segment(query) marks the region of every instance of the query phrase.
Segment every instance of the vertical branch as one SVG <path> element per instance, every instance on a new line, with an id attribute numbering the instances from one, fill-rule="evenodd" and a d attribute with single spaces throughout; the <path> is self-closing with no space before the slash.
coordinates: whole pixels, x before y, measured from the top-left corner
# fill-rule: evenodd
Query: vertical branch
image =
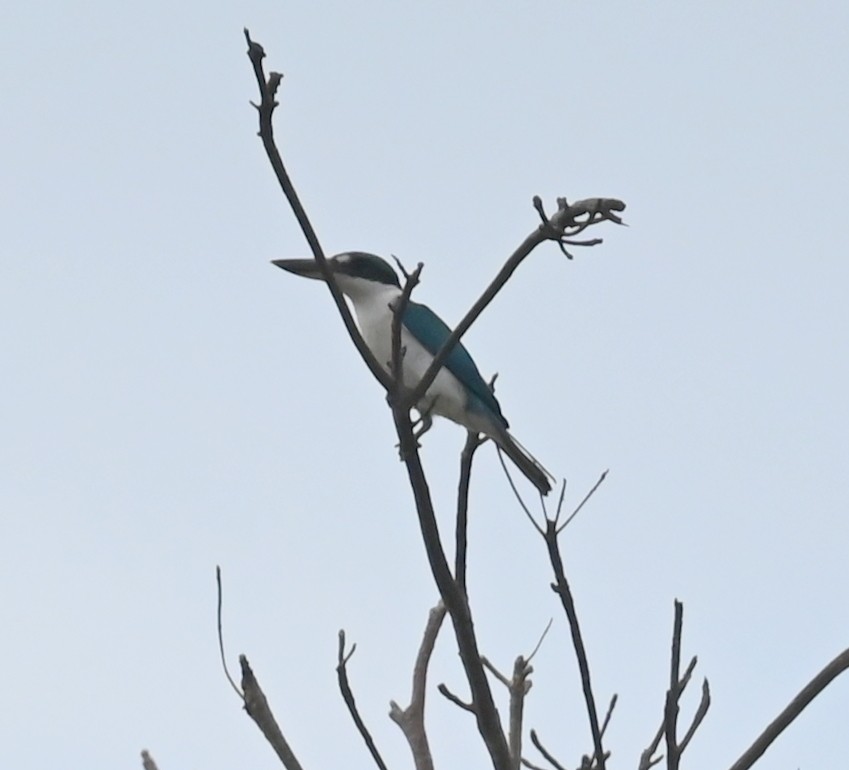
<path id="1" fill-rule="evenodd" d="M 679 748 L 677 742 L 677 720 L 679 708 L 678 704 L 681 696 L 680 683 L 680 659 L 683 616 L 683 604 L 676 599 L 674 603 L 674 619 L 671 654 L 669 689 L 666 696 L 664 716 L 667 753 L 667 770 L 678 770 L 679 764 Z"/>
<path id="2" fill-rule="evenodd" d="M 470 610 L 465 594 L 452 576 L 440 539 L 432 501 L 413 433 L 409 411 L 393 404 L 393 415 L 415 501 L 421 531 L 430 567 L 439 591 L 451 618 L 462 664 L 471 690 L 478 729 L 490 755 L 495 770 L 511 770 L 509 750 L 501 725 L 500 719 L 482 663 Z"/>
<path id="3" fill-rule="evenodd" d="M 602 743 L 602 737 L 591 682 L 588 660 L 583 642 L 576 610 L 570 588 L 567 582 L 559 549 L 556 520 L 547 519 L 546 524 L 545 539 L 551 563 L 555 574 L 556 582 L 552 587 L 559 596 L 568 620 L 581 678 L 582 685 L 591 731 L 596 761 L 600 770 L 605 770 L 605 756 Z"/>
<path id="4" fill-rule="evenodd" d="M 475 451 L 481 443 L 478 434 L 469 431 L 461 456 L 455 535 L 455 579 L 462 592 L 466 593 L 466 565 L 467 543 L 468 505 L 472 464 Z"/>
<path id="5" fill-rule="evenodd" d="M 406 709 L 401 709 L 395 701 L 390 701 L 390 718 L 399 725 L 405 736 L 411 749 L 416 770 L 433 770 L 433 762 L 424 723 L 424 710 L 428 667 L 438 634 L 445 616 L 445 606 L 441 601 L 430 612 L 414 667 L 412 690 L 410 704 Z"/>
<path id="6" fill-rule="evenodd" d="M 510 751 L 513 761 L 513 770 L 519 770 L 521 762 L 522 744 L 522 731 L 525 697 L 531 686 L 531 682 L 528 678 L 533 671 L 532 665 L 520 655 L 514 662 L 513 676 L 510 681 L 509 732 L 509 741 Z"/>

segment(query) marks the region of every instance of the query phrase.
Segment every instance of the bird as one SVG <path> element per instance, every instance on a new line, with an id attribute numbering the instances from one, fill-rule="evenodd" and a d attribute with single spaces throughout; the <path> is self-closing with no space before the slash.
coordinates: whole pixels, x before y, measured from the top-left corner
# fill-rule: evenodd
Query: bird
<path id="1" fill-rule="evenodd" d="M 474 432 L 492 439 L 543 496 L 551 490 L 550 475 L 540 463 L 515 440 L 508 430 L 509 425 L 491 388 L 484 379 L 467 349 L 458 341 L 415 409 L 421 417 L 419 436 L 431 427 L 432 415 L 444 417 Z M 330 257 L 326 261 L 338 287 L 351 303 L 361 335 L 378 362 L 387 372 L 391 373 L 393 317 L 402 290 L 397 273 L 385 260 L 376 255 L 359 251 L 349 251 Z M 401 328 L 402 376 L 405 387 L 414 388 L 452 331 L 437 314 L 424 304 L 409 301 L 403 313 Z M 300 277 L 325 280 L 317 260 L 309 259 L 275 259 L 271 264 Z"/>

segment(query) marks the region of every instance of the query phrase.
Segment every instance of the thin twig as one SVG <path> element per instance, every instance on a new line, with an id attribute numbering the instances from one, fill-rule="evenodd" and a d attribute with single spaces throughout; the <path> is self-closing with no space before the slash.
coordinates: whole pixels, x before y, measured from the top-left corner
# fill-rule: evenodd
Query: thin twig
<path id="1" fill-rule="evenodd" d="M 314 229 L 289 176 L 275 142 L 272 116 L 277 105 L 276 92 L 282 78 L 281 74 L 273 72 L 266 79 L 263 63 L 265 55 L 263 47 L 251 39 L 249 32 L 246 28 L 244 33 L 248 46 L 247 54 L 252 64 L 261 99 L 260 104 L 252 105 L 257 109 L 259 121 L 259 134 L 268 158 L 279 184 L 286 197 L 319 267 L 348 333 L 361 356 L 376 379 L 389 391 L 391 386 L 391 375 L 382 367 L 363 340 L 333 275 Z"/>
<path id="2" fill-rule="evenodd" d="M 537 749 L 550 764 L 557 770 L 566 770 L 564 766 L 558 762 L 548 750 L 542 744 L 535 730 L 531 729 L 530 736 L 532 742 Z"/>
<path id="3" fill-rule="evenodd" d="M 521 760 L 522 765 L 526 767 L 530 770 L 546 770 L 548 769 L 541 766 L 535 764 L 523 757 Z"/>
<path id="4" fill-rule="evenodd" d="M 613 712 L 617 703 L 618 699 L 618 695 L 614 694 L 612 697 L 610 702 L 600 730 L 602 738 L 605 734 L 608 726 L 611 720 Z"/>
<path id="5" fill-rule="evenodd" d="M 241 683 L 244 694 L 244 707 L 249 716 L 253 719 L 287 770 L 301 770 L 303 769 L 283 735 L 271 711 L 266 698 L 250 666 L 247 657 L 242 654 L 239 659 L 242 673 Z"/>
<path id="6" fill-rule="evenodd" d="M 810 680 L 777 717 L 767 727 L 754 742 L 731 767 L 730 770 L 748 770 L 763 754 L 770 745 L 821 692 L 839 675 L 849 668 L 849 647 L 838 655 Z"/>
<path id="7" fill-rule="evenodd" d="M 605 480 L 609 472 L 609 468 L 601 474 L 599 478 L 580 503 L 565 521 L 556 529 L 556 533 L 559 535 L 562 530 L 573 520 Z M 564 492 L 565 490 L 565 481 L 564 483 Z M 559 515 L 559 506 L 558 508 L 558 517 Z"/>
<path id="8" fill-rule="evenodd" d="M 544 537 L 544 531 L 536 521 L 524 501 L 513 480 L 508 467 L 504 460 L 503 454 L 499 448 L 497 453 L 500 463 L 513 493 L 520 506 L 528 519 L 540 535 Z"/>
<path id="9" fill-rule="evenodd" d="M 394 700 L 390 702 L 390 718 L 398 724 L 406 737 L 412 753 L 416 770 L 433 770 L 433 762 L 424 723 L 424 712 L 427 674 L 429 663 L 446 611 L 443 603 L 439 602 L 430 612 L 414 667 L 410 705 L 402 710 Z"/>
<path id="10" fill-rule="evenodd" d="M 599 770 L 605 770 L 605 756 L 591 681 L 588 660 L 581 633 L 573 597 L 567 581 L 559 548 L 558 533 L 554 520 L 548 519 L 544 537 L 548 550 L 550 561 L 555 574 L 556 582 L 553 588 L 560 598 L 569 623 L 574 648 L 578 664 L 594 748 L 594 754 L 598 761 Z"/>
<path id="11" fill-rule="evenodd" d="M 690 726 L 680 744 L 680 754 L 683 754 L 705 717 L 709 709 L 711 702 L 709 683 L 706 677 L 703 682 L 701 699 L 693 720 Z"/>
<path id="12" fill-rule="evenodd" d="M 455 532 L 455 569 L 454 574 L 456 582 L 465 594 L 466 584 L 468 509 L 471 473 L 474 455 L 481 442 L 480 435 L 468 430 L 466 442 L 461 454 L 460 473 L 457 500 L 457 512 Z"/>
<path id="13" fill-rule="evenodd" d="M 216 566 L 217 598 L 217 629 L 220 657 L 225 676 L 233 689 L 240 698 L 244 700 L 244 695 L 235 682 L 230 673 L 227 665 L 224 647 L 223 635 L 222 612 L 223 600 L 222 579 L 220 566 Z"/>
<path id="14" fill-rule="evenodd" d="M 549 631 L 552 626 L 553 622 L 553 616 L 547 624 L 531 653 L 527 656 L 527 662 L 530 663 L 535 656 L 539 650 Z"/>
<path id="15" fill-rule="evenodd" d="M 459 696 L 455 695 L 444 683 L 440 683 L 437 689 L 445 698 L 462 709 L 473 714 L 476 714 L 476 709 L 473 703 L 468 703 L 459 698 Z"/>
<path id="16" fill-rule="evenodd" d="M 482 656 L 482 662 L 485 668 L 503 685 L 508 688 L 511 686 L 511 680 L 509 679 L 496 668 L 486 656 Z"/>
<path id="17" fill-rule="evenodd" d="M 350 714 L 374 761 L 380 770 L 388 770 L 382 758 L 367 727 L 360 716 L 353 693 L 350 686 L 347 673 L 347 664 L 356 649 L 355 644 L 346 655 L 345 649 L 346 643 L 344 630 L 340 630 L 338 636 L 337 665 L 336 669 L 339 689 Z"/>

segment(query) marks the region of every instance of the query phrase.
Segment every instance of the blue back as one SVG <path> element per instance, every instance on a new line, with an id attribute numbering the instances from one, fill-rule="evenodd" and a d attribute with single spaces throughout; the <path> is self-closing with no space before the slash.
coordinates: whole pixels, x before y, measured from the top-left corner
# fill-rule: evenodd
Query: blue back
<path id="1" fill-rule="evenodd" d="M 500 406 L 467 350 L 461 342 L 454 346 L 446 361 L 445 366 L 469 391 L 469 408 L 495 415 L 504 427 L 508 427 L 507 421 L 502 414 Z M 403 326 L 434 356 L 451 334 L 450 328 L 427 306 L 410 301 L 404 313 Z"/>

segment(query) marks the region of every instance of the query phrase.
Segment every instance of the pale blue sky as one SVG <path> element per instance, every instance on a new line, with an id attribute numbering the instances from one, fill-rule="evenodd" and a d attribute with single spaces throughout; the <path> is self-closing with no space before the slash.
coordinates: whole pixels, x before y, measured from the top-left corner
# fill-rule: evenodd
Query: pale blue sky
<path id="1" fill-rule="evenodd" d="M 21 2 L 0 13 L 0 168 L 0 361 L 0 635 L 5 697 L 0 719 L 0 767 L 139 767 L 138 751 L 147 746 L 164 770 L 278 766 L 219 673 L 215 634 L 214 565 L 224 566 L 228 651 L 248 654 L 304 767 L 371 767 L 335 689 L 336 630 L 359 642 L 350 672 L 362 710 L 393 768 L 410 767 L 401 731 L 385 717 L 390 699 L 407 700 L 412 658 L 435 596 L 382 394 L 356 356 L 323 288 L 282 274 L 268 260 L 307 252 L 255 136 L 254 86 L 241 29 L 247 25 L 269 53 L 268 68 L 285 71 L 276 129 L 291 172 L 328 252 L 363 249 L 427 264 L 417 296 L 454 323 L 536 221 L 530 198 L 613 196 L 627 200 L 629 228 L 599 228 L 606 243 L 567 262 L 553 245 L 537 251 L 465 339 L 486 375 L 499 371 L 498 394 L 518 438 L 569 483 L 574 501 L 609 467 L 609 480 L 567 534 L 565 546 L 600 700 L 621 695 L 608 740 L 615 766 L 632 768 L 660 718 L 674 596 L 685 601 L 685 647 L 711 681 L 715 704 L 687 759 L 690 768 L 727 766 L 819 668 L 849 644 L 849 355 L 849 287 L 843 195 L 849 175 L 849 11 L 843 3 L 520 3 L 292 2 L 114 4 Z M 484 448 L 474 481 L 469 581 L 483 650 L 505 668 L 531 649 L 551 615 L 555 625 L 538 658 L 526 716 L 566 764 L 591 747 L 565 624 L 549 589 L 544 547 L 513 502 L 490 447 Z M 838 680 L 765 755 L 762 768 L 837 767 L 849 758 L 849 680 Z M 487 767 L 470 718 L 436 696 L 430 702 L 431 738 L 441 767 Z M 425 440 L 424 458 L 447 532 L 462 430 L 441 422 Z M 440 640 L 431 678 L 465 692 L 448 634 Z"/>

